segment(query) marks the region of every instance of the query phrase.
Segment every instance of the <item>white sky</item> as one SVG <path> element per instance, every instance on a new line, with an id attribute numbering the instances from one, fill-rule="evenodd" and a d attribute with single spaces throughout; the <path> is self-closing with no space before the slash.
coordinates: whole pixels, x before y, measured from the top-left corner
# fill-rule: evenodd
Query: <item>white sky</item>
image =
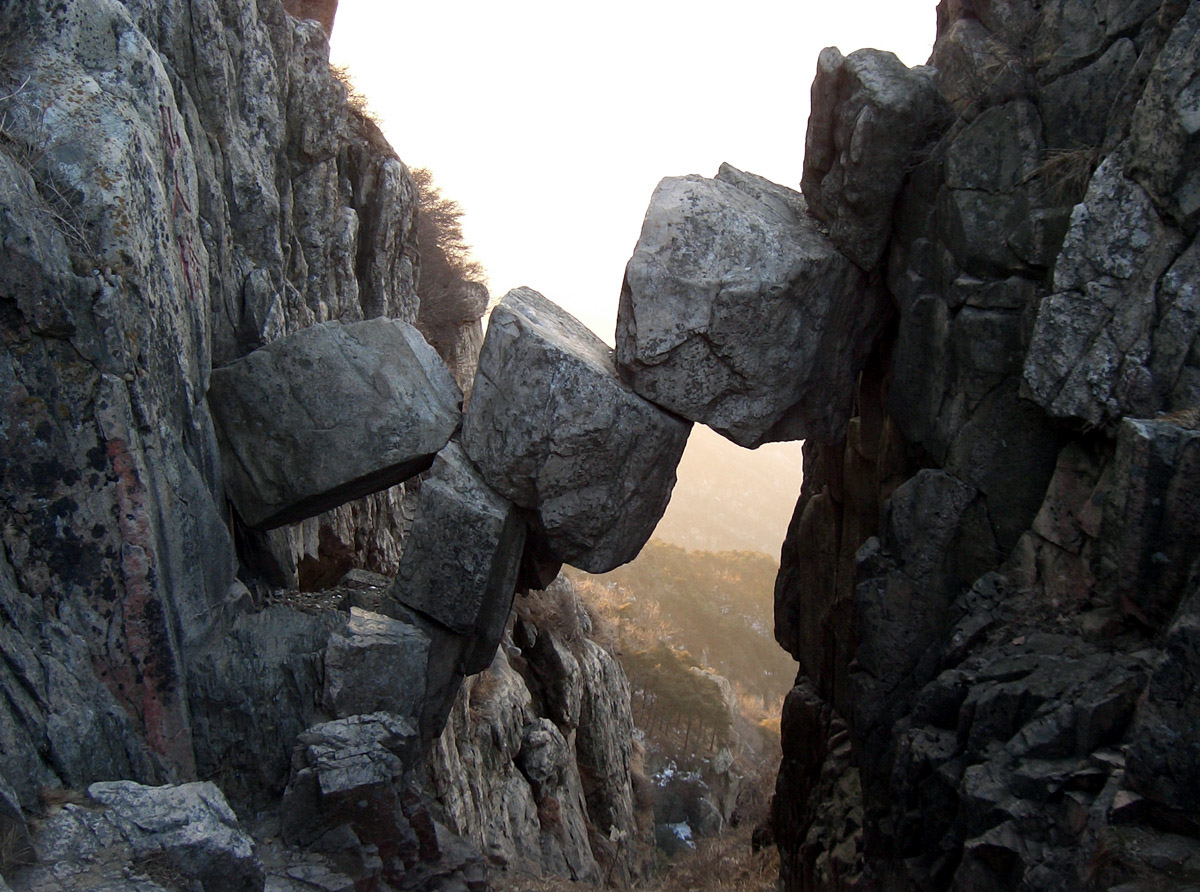
<path id="1" fill-rule="evenodd" d="M 799 188 L 810 89 L 819 49 L 834 44 L 847 53 L 866 45 L 891 50 L 909 65 L 925 63 L 934 37 L 936 0 L 742 0 L 738 4 L 695 0 L 611 0 L 599 4 L 554 0 L 431 0 L 393 3 L 386 0 L 340 0 L 332 44 L 332 62 L 346 66 L 399 154 L 411 166 L 429 167 L 445 195 L 463 204 L 465 235 L 488 271 L 494 298 L 519 285 L 531 286 L 573 313 L 611 345 L 624 266 L 633 250 L 651 192 L 661 177 L 694 173 L 713 176 L 722 161 Z"/>

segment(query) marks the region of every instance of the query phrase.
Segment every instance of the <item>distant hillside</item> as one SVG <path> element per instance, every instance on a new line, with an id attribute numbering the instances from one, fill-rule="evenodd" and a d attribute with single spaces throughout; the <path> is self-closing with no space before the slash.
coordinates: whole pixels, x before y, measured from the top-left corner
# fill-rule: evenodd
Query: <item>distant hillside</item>
<path id="1" fill-rule="evenodd" d="M 801 443 L 767 444 L 756 450 L 743 449 L 703 426 L 695 426 L 678 470 L 678 481 L 669 506 L 655 533 L 656 538 L 685 548 L 710 551 L 753 550 L 777 559 L 799 493 L 802 476 Z"/>
<path id="2" fill-rule="evenodd" d="M 697 664 L 712 669 L 766 703 L 782 698 L 793 682 L 797 666 L 773 638 L 773 589 L 777 568 L 775 561 L 755 551 L 692 551 L 653 539 L 633 562 L 604 575 L 577 574 L 581 598 L 617 624 L 626 647 L 648 649 L 659 642 L 688 652 Z"/>

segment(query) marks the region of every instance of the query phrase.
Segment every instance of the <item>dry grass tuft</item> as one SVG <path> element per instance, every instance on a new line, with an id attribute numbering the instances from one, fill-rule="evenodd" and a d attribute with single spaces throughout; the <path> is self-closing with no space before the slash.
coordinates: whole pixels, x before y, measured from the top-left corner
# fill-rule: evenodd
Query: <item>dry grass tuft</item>
<path id="1" fill-rule="evenodd" d="M 1100 147 L 1087 146 L 1066 150 L 1048 150 L 1034 174 L 1046 185 L 1047 193 L 1056 205 L 1074 205 L 1083 200 L 1092 175 L 1102 158 Z"/>

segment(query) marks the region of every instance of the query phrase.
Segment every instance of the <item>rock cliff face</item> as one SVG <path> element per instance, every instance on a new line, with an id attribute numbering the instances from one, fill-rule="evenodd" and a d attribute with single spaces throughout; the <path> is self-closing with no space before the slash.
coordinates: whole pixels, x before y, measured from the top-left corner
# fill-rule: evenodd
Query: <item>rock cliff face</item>
<path id="1" fill-rule="evenodd" d="M 393 516 L 394 494 L 265 538 L 228 522 L 213 426 L 206 401 L 212 369 L 312 323 L 387 315 L 411 321 L 416 313 L 412 185 L 405 169 L 370 123 L 348 109 L 344 89 L 329 73 L 324 31 L 288 17 L 276 2 L 129 3 L 85 0 L 72 4 L 11 2 L 0 4 L 6 48 L 1 189 L 5 228 L 3 316 L 3 553 L 6 688 L 26 692 L 1 708 L 6 770 L 27 808 L 39 787 L 113 777 L 151 781 L 190 776 L 196 769 L 190 652 L 227 633 L 247 594 L 235 575 L 239 561 L 296 580 L 296 558 L 330 543 L 347 550 L 358 545 L 346 532 L 373 515 Z M 396 546 L 386 529 L 374 545 L 385 565 Z"/>
<path id="2" fill-rule="evenodd" d="M 863 53 L 823 55 L 814 88 L 803 191 L 841 251 L 886 276 L 895 315 L 859 378 L 846 437 L 806 442 L 804 486 L 784 549 L 776 593 L 777 638 L 801 663 L 801 676 L 783 711 L 784 759 L 774 812 L 785 886 L 795 890 L 925 890 L 1190 888 L 1198 879 L 1197 698 L 1184 692 L 1200 668 L 1195 642 L 1200 483 L 1196 470 L 1200 311 L 1196 290 L 1192 94 L 1200 60 L 1200 3 L 999 3 L 942 2 L 932 63 L 907 106 L 893 96 L 914 78 Z M 873 122 L 895 118 L 907 127 L 921 121 L 925 148 L 905 154 L 887 196 L 871 161 L 905 147 Z M 872 193 L 870 208 L 845 196 Z"/>
<path id="3" fill-rule="evenodd" d="M 277 0 L 17 2 L 0 2 L 0 29 L 7 36 L 0 75 L 0 401 L 0 495 L 5 509 L 0 556 L 0 825 L 0 868 L 18 889 L 120 887 L 125 876 L 149 890 L 181 884 L 206 889 L 479 889 L 487 886 L 484 860 L 445 825 L 415 779 L 425 752 L 442 731 L 463 677 L 487 669 L 503 636 L 517 584 L 549 583 L 563 557 L 561 544 L 543 540 L 523 565 L 534 506 L 543 508 L 545 530 L 563 522 L 551 505 L 514 505 L 501 495 L 508 472 L 482 477 L 455 438 L 462 424 L 460 381 L 473 377 L 479 324 L 461 326 L 450 353 L 463 361 L 450 371 L 417 331 L 415 192 L 407 170 L 329 70 L 325 29 L 290 17 Z M 541 803 L 566 823 L 546 829 L 546 869 L 595 878 L 599 865 L 626 876 L 634 863 L 622 850 L 603 851 L 603 834 L 632 831 L 628 689 L 613 659 L 586 641 L 567 646 L 541 629 L 551 673 L 576 660 L 571 719 L 521 715 L 522 769 Z M 688 426 L 632 394 L 574 320 L 543 300 L 559 326 L 581 332 L 574 352 L 599 356 L 598 386 L 620 393 L 636 418 L 658 419 L 672 448 L 622 491 L 621 468 L 601 468 L 614 492 L 636 501 L 643 483 L 652 496 L 637 522 L 646 535 L 667 501 Z M 611 510 L 597 524 L 576 507 L 576 524 L 620 555 L 638 549 Z M 586 481 L 569 462 L 543 502 L 568 500 Z M 433 465 L 414 510 L 401 487 L 377 491 Z M 390 571 L 398 581 L 361 573 L 319 593 L 351 563 Z M 521 368 L 490 369 L 490 382 L 519 381 Z M 587 417 L 586 400 L 567 406 L 567 416 Z M 46 818 L 31 838 L 25 814 Z"/>
<path id="4" fill-rule="evenodd" d="M 517 597 L 511 629 L 490 668 L 463 686 L 445 729 L 429 755 L 429 786 L 444 809 L 448 827 L 475 843 L 490 863 L 529 876 L 555 875 L 594 883 L 607 879 L 626 883 L 645 872 L 646 839 L 636 813 L 632 783 L 635 761 L 628 683 L 614 657 L 589 637 L 590 620 L 570 582 L 562 576 L 547 590 Z"/>

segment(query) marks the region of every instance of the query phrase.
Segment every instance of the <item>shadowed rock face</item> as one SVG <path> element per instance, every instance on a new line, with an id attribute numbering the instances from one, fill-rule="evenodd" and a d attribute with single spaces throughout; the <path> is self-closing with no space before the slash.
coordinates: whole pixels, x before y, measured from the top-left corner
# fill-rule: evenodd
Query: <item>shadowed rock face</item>
<path id="1" fill-rule="evenodd" d="M 617 375 L 610 349 L 583 325 L 537 292 L 523 288 L 510 291 L 492 313 L 463 430 L 463 448 L 491 487 L 517 505 L 533 512 L 536 535 L 542 536 L 556 558 L 591 572 L 604 572 L 632 559 L 649 537 L 665 509 L 691 425 L 638 397 Z"/>
<path id="2" fill-rule="evenodd" d="M 413 326 L 401 321 L 379 318 L 344 326 L 337 322 L 314 326 L 272 343 L 213 373 L 208 399 L 221 436 L 227 491 L 242 520 L 252 527 L 267 529 L 307 517 L 403 481 L 426 469 L 459 425 L 461 394 L 444 364 Z"/>
<path id="3" fill-rule="evenodd" d="M 653 194 L 639 240 L 626 270 L 617 323 L 617 363 L 623 377 L 641 396 L 690 420 L 705 423 L 740 445 L 754 447 L 764 442 L 812 437 L 840 438 L 849 414 L 853 382 L 889 310 L 885 298 L 862 271 L 840 253 L 805 212 L 803 198 L 795 192 L 725 166 L 714 180 L 695 176 L 665 179 Z"/>

